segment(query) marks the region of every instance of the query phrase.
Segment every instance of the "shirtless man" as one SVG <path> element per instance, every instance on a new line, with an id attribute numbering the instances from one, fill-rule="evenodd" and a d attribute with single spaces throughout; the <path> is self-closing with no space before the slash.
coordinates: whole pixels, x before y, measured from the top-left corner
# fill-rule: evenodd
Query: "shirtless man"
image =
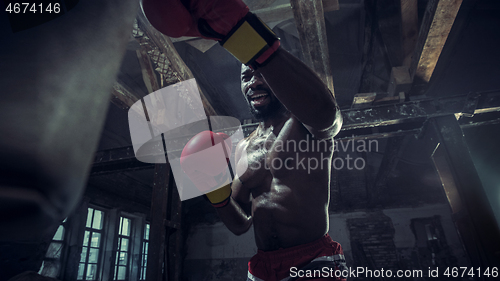
<path id="1" fill-rule="evenodd" d="M 256 242 L 259 252 L 249 263 L 249 280 L 281 280 L 289 276 L 291 267 L 302 268 L 317 257 L 328 256 L 334 259 L 343 259 L 340 246 L 332 243 L 329 236 L 325 236 L 329 228 L 328 208 L 331 165 L 333 146 L 333 136 L 339 131 L 341 124 L 341 116 L 332 94 L 312 70 L 284 50 L 278 49 L 275 56 L 266 66 L 254 71 L 248 66 L 242 66 L 241 81 L 242 91 L 253 113 L 261 121 L 258 127 L 250 136 L 239 143 L 236 149 L 237 174 L 232 185 L 232 198 L 226 207 L 217 208 L 217 212 L 227 227 L 237 235 L 245 233 L 253 222 Z M 280 264 L 289 251 L 297 258 L 284 267 L 279 269 L 275 276 L 262 276 L 263 268 L 258 267 L 257 260 L 273 259 Z M 313 247 L 314 257 L 308 257 L 304 260 L 301 256 L 309 254 L 307 249 L 297 256 L 298 251 L 309 246 Z M 308 141 L 308 145 L 298 143 L 304 140 Z M 330 243 L 333 248 L 323 248 Z M 246 156 L 242 157 L 242 150 L 246 151 Z"/>
<path id="2" fill-rule="evenodd" d="M 279 47 L 279 41 L 271 31 L 249 15 L 247 6 L 239 0 L 219 1 L 215 0 L 193 1 L 188 4 L 178 1 L 144 0 L 144 9 L 149 20 L 157 29 L 169 35 L 186 36 L 200 36 L 220 40 L 222 45 L 243 63 L 241 75 L 241 89 L 254 115 L 261 121 L 258 127 L 250 136 L 239 143 L 236 148 L 236 175 L 231 186 L 227 185 L 207 195 L 228 229 L 238 236 L 245 233 L 253 223 L 258 253 L 249 262 L 248 280 L 260 280 L 271 281 L 290 280 L 292 268 L 297 270 L 314 267 L 329 275 L 317 276 L 317 280 L 343 280 L 335 277 L 332 271 L 342 269 L 345 263 L 341 247 L 328 236 L 329 222 L 328 212 L 331 163 L 333 151 L 333 138 L 340 130 L 342 119 L 334 97 L 327 87 L 315 73 L 299 60 Z M 196 185 L 202 186 L 208 180 L 200 180 L 200 173 L 190 177 Z M 252 52 L 255 42 L 263 39 L 267 46 Z M 254 29 L 260 38 L 248 31 L 248 24 Z M 166 1 L 170 4 L 168 8 L 162 8 Z"/>

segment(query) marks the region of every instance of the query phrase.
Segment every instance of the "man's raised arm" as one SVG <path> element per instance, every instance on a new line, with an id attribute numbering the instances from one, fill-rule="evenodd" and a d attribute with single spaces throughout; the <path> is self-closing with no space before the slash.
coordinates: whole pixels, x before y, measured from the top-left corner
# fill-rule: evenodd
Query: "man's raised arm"
<path id="1" fill-rule="evenodd" d="M 342 120 L 338 106 L 332 93 L 318 76 L 306 65 L 297 58 L 280 48 L 279 48 L 266 65 L 256 70 L 260 72 L 276 96 L 295 117 L 304 124 L 309 131 L 314 135 L 320 138 L 325 138 L 332 137 L 338 133 L 342 124 Z"/>
<path id="2" fill-rule="evenodd" d="M 280 43 L 275 33 L 256 16 L 250 12 L 246 4 L 240 0 L 192 0 L 188 2 L 179 0 L 144 0 L 143 5 L 146 15 L 153 26 L 163 33 L 172 37 L 189 36 L 201 37 L 216 40 L 234 56 L 244 64 L 251 67 L 255 70 L 261 72 L 266 81 L 280 101 L 287 107 L 298 120 L 302 122 L 311 133 L 318 137 L 324 138 L 331 137 L 337 133 L 342 123 L 334 97 L 318 76 L 308 67 L 299 60 L 280 48 Z"/>

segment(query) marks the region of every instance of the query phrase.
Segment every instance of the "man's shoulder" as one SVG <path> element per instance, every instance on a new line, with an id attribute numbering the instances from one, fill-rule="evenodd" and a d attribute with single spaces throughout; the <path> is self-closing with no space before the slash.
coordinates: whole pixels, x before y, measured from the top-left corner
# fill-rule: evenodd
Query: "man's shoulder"
<path id="1" fill-rule="evenodd" d="M 333 139 L 333 137 L 337 135 L 342 125 L 342 118 L 340 114 L 339 113 L 337 117 L 334 121 L 331 126 L 330 126 L 326 128 L 315 128 L 303 123 L 298 119 L 294 116 L 290 117 L 292 118 L 294 123 L 300 123 L 300 126 L 306 130 L 312 137 L 313 139 L 322 140 L 326 140 Z"/>

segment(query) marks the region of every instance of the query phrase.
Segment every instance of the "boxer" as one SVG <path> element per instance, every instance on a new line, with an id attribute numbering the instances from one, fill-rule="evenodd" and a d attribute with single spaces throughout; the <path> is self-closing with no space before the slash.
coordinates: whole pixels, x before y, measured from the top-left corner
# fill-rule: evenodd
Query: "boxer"
<path id="1" fill-rule="evenodd" d="M 240 0 L 194 0 L 188 1 L 144 0 L 144 10 L 150 22 L 160 31 L 170 36 L 198 36 L 216 40 L 243 64 L 241 71 L 241 90 L 253 114 L 260 122 L 256 130 L 237 145 L 235 153 L 236 174 L 232 183 L 216 190 L 218 196 L 208 196 L 224 224 L 237 236 L 248 231 L 253 223 L 258 253 L 250 259 L 247 280 L 279 281 L 284 280 L 304 280 L 290 277 L 290 268 L 331 268 L 338 271 L 344 269 L 345 261 L 341 246 L 328 236 L 329 222 L 328 210 L 331 163 L 333 152 L 333 137 L 339 132 L 342 122 L 340 111 L 333 95 L 317 75 L 302 62 L 281 48 L 277 37 L 266 25 L 250 12 L 247 6 Z M 304 159 L 314 159 L 322 166 L 310 169 Z M 192 181 L 196 184 L 210 181 L 210 175 L 206 174 L 206 180 L 201 181 L 199 173 Z M 321 276 L 313 280 L 344 280 L 333 276 Z M 309 149 L 300 149 L 300 141 L 308 143 Z"/>

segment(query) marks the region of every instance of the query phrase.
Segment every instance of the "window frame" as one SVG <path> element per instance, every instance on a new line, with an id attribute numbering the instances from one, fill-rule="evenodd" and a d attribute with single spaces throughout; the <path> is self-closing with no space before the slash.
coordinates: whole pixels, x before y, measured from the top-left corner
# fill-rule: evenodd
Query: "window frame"
<path id="1" fill-rule="evenodd" d="M 76 280 L 100 280 L 100 274 L 102 266 L 102 260 L 104 247 L 103 247 L 106 236 L 106 229 L 108 210 L 94 205 L 89 205 L 87 208 L 87 216 L 85 217 L 83 231 L 83 238 L 80 244 L 81 249 L 80 254 L 80 258 L 77 262 L 77 273 Z M 97 229 L 93 228 L 95 211 L 96 209 L 102 213 L 101 218 L 101 228 Z M 95 274 L 94 279 L 87 279 L 87 272 L 89 264 L 95 264 L 96 266 Z M 90 249 L 95 248 L 99 250 L 97 255 L 97 259 L 96 263 L 89 263 L 90 253 Z M 93 233 L 100 233 L 100 239 L 98 247 L 92 247 L 92 241 Z M 93 209 L 91 222 L 90 223 L 90 227 L 87 226 L 89 209 Z M 81 261 L 81 257 L 84 248 L 87 248 L 86 256 L 84 262 Z M 78 272 L 79 274 L 81 264 L 84 264 L 82 279 L 79 279 Z M 85 233 L 89 231 L 87 246 L 85 246 Z"/>
<path id="2" fill-rule="evenodd" d="M 120 217 L 125 217 L 130 219 L 129 247 L 127 259 L 126 280 L 133 281 L 138 281 L 141 273 L 141 266 L 143 247 L 142 243 L 143 241 L 146 222 L 146 214 L 140 213 L 131 213 L 123 212 L 118 208 L 111 208 L 91 203 L 90 200 L 84 200 L 75 212 L 69 217 L 65 223 L 64 244 L 63 254 L 61 256 L 61 265 L 59 269 L 58 278 L 62 280 L 86 280 L 88 268 L 89 264 L 95 264 L 95 270 L 94 280 L 109 281 L 114 279 L 116 256 L 119 244 L 119 227 Z M 90 209 L 100 211 L 102 222 L 99 229 L 94 229 L 92 226 L 97 225 L 96 218 L 90 219 L 89 223 L 90 227 L 87 227 L 87 220 Z M 99 250 L 97 257 L 97 262 L 89 262 L 91 248 L 98 248 Z M 92 246 L 91 240 L 93 233 L 100 233 L 100 238 L 99 245 Z M 81 276 L 78 275 L 80 266 L 82 267 Z M 86 246 L 84 246 L 85 237 L 87 240 Z M 89 232 L 87 238 L 85 234 L 87 230 Z M 94 210 L 92 215 L 97 216 Z M 82 262 L 82 255 L 84 255 L 84 259 Z M 87 252 L 84 252 L 86 247 Z"/>
<path id="3" fill-rule="evenodd" d="M 149 246 L 150 226 L 150 222 L 146 221 L 144 224 L 143 233 L 141 241 L 141 256 L 140 260 L 139 277 L 138 281 L 139 280 L 143 281 L 144 280 L 148 280 L 146 279 L 147 263 L 148 252 Z M 147 231 L 147 238 L 146 235 L 146 229 Z"/>
<path id="4" fill-rule="evenodd" d="M 120 213 L 118 216 L 118 226 L 114 234 L 116 238 L 117 243 L 115 243 L 116 247 L 114 249 L 114 258 L 112 278 L 111 280 L 130 280 L 131 268 L 133 260 L 131 257 L 132 255 L 132 243 L 135 238 L 134 228 L 135 218 L 125 213 Z M 125 269 L 125 279 L 116 279 L 118 274 L 119 268 L 124 266 L 119 264 L 118 255 L 123 252 L 127 253 L 125 258 L 126 262 Z M 129 219 L 129 225 L 128 236 L 121 234 L 122 229 L 123 225 L 122 223 L 122 219 Z M 127 251 L 122 251 L 121 248 L 123 239 L 128 239 Z"/>

